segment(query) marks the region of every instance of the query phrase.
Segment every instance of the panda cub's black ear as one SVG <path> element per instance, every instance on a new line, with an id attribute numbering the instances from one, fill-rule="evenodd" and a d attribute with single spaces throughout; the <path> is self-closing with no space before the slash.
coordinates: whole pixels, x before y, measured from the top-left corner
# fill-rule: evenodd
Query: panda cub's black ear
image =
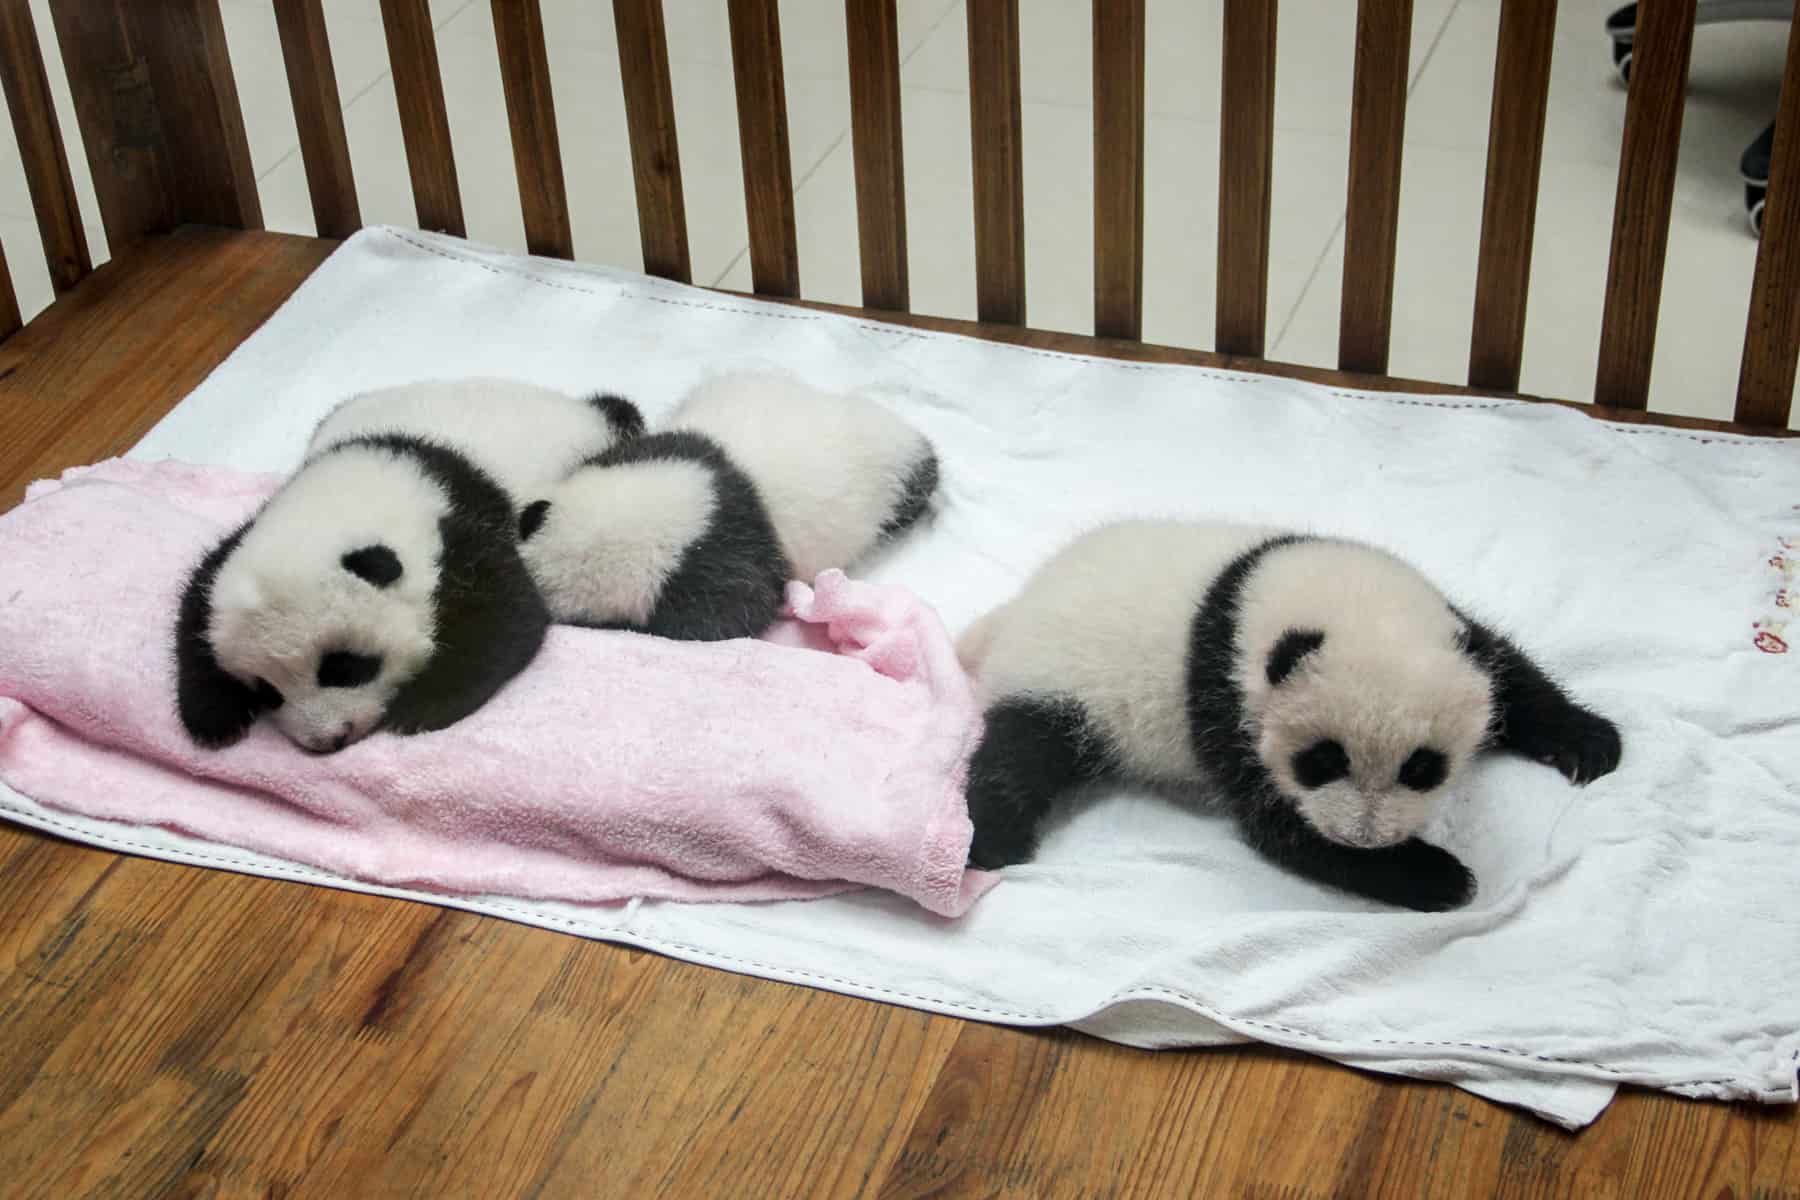
<path id="1" fill-rule="evenodd" d="M 346 570 L 378 588 L 385 588 L 397 581 L 403 574 L 402 565 L 397 555 L 387 545 L 375 544 L 345 553 L 340 562 Z"/>
<path id="2" fill-rule="evenodd" d="M 1279 686 L 1297 668 L 1307 655 L 1318 649 L 1325 641 L 1325 633 L 1315 630 L 1288 630 L 1280 637 L 1269 655 L 1266 667 L 1267 680 L 1271 686 Z"/>
<path id="3" fill-rule="evenodd" d="M 599 393 L 589 397 L 589 403 L 603 415 L 617 443 L 632 441 L 644 434 L 646 430 L 646 422 L 637 406 L 624 397 L 608 393 Z"/>
<path id="4" fill-rule="evenodd" d="M 546 500 L 538 500 L 527 506 L 520 515 L 519 534 L 521 542 L 529 540 L 542 526 L 550 508 L 550 502 Z"/>

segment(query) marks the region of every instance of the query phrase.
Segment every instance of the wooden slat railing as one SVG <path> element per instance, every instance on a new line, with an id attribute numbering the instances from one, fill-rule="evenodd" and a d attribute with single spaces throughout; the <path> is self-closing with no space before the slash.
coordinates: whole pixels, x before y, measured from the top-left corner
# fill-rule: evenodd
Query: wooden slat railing
<path id="1" fill-rule="evenodd" d="M 0 340 L 9 337 L 23 327 L 22 315 L 18 304 L 9 269 L 3 249 L 0 249 Z"/>
<path id="2" fill-rule="evenodd" d="M 380 5 L 401 121 L 402 138 L 408 162 L 417 219 L 423 229 L 467 236 L 452 147 L 438 57 L 428 0 L 382 0 Z"/>
<path id="3" fill-rule="evenodd" d="M 661 0 L 613 0 L 613 11 L 634 178 L 643 261 L 646 273 L 688 284 L 692 278 L 665 25 Z"/>
<path id="4" fill-rule="evenodd" d="M 1695 0 L 1644 0 L 1638 5 L 1603 313 L 1594 401 L 1626 409 L 1646 410 L 1671 211 L 1696 7 Z"/>
<path id="5" fill-rule="evenodd" d="M 1142 326 L 1145 109 L 1145 0 L 1093 0 L 1093 120 L 1095 196 L 1094 318 L 1096 336 L 1141 339 Z"/>
<path id="6" fill-rule="evenodd" d="M 800 294 L 799 263 L 778 12 L 775 0 L 729 0 L 728 9 L 746 201 L 753 289 L 759 294 L 795 298 Z"/>
<path id="7" fill-rule="evenodd" d="M 362 225 L 342 111 L 321 0 L 275 0 L 274 9 L 299 139 L 300 148 L 318 235 L 329 238 L 347 238 Z"/>
<path id="8" fill-rule="evenodd" d="M 1018 0 L 967 0 L 973 171 L 974 219 L 978 319 L 985 322 L 1023 326 L 1026 319 L 1022 149 L 1022 121 Z"/>
<path id="9" fill-rule="evenodd" d="M 107 239 L 114 254 L 133 242 L 187 222 L 260 230 L 262 214 L 217 0 L 50 0 L 50 8 Z"/>
<path id="10" fill-rule="evenodd" d="M 853 157 L 856 184 L 863 305 L 867 308 L 903 312 L 909 309 L 909 283 L 907 254 L 898 34 L 895 0 L 846 0 Z"/>
<path id="11" fill-rule="evenodd" d="M 1504 0 L 1501 11 L 1490 117 L 1489 140 L 1468 376 L 1470 387 L 1516 391 L 1520 378 L 1531 260 L 1557 5 L 1556 0 Z"/>
<path id="12" fill-rule="evenodd" d="M 1413 0 L 1359 0 L 1350 133 L 1350 153 L 1340 318 L 1339 365 L 1342 370 L 1379 374 L 1387 371 L 1390 337 Z"/>
<path id="13" fill-rule="evenodd" d="M 4 89 L 52 285 L 58 295 L 75 285 L 93 269 L 40 47 L 27 0 L 0 0 L 0 83 Z"/>
<path id="14" fill-rule="evenodd" d="M 1734 419 L 1752 426 L 1780 428 L 1789 424 L 1800 349 L 1800 36 L 1790 36 L 1775 126 L 1775 137 L 1750 303 L 1745 345 L 1742 356 Z"/>
<path id="15" fill-rule="evenodd" d="M 1221 353 L 1260 358 L 1265 352 L 1272 179 L 1277 12 L 1277 0 L 1225 0 L 1223 20 L 1219 211 L 1218 216 L 1215 347 Z"/>
<path id="16" fill-rule="evenodd" d="M 492 10 L 528 252 L 572 260 L 574 256 L 570 214 L 564 180 L 540 0 L 492 0 Z"/>

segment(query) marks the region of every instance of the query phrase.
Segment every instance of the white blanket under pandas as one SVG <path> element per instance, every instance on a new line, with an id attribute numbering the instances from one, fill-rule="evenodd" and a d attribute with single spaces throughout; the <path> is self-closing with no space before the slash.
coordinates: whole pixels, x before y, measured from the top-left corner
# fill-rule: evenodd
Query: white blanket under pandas
<path id="1" fill-rule="evenodd" d="M 926 430 L 943 454 L 943 511 L 870 573 L 920 592 L 956 631 L 1012 592 L 1029 569 L 1083 528 L 1123 514 L 1246 518 L 1372 538 L 1406 555 L 1464 605 L 1511 632 L 1582 700 L 1615 718 L 1625 738 L 1623 767 L 1581 791 L 1544 766 L 1493 757 L 1431 836 L 1461 855 L 1481 881 L 1472 906 L 1446 915 L 1397 911 L 1306 883 L 1258 860 L 1224 817 L 1126 789 L 1101 796 L 1056 821 L 1036 862 L 1017 868 L 963 920 L 937 919 L 904 899 L 869 892 L 816 901 L 735 905 L 638 904 L 601 910 L 488 897 L 457 905 L 738 971 L 979 1020 L 1074 1027 L 1133 1046 L 1174 1047 L 1258 1039 L 1378 1071 L 1443 1080 L 1577 1127 L 1594 1119 L 1622 1083 L 1709 1097 L 1794 1103 L 1800 1035 L 1800 599 L 1800 445 L 1605 425 L 1551 406 L 1351 395 L 1306 384 L 1180 367 L 1135 365 L 1015 348 L 721 296 L 615 271 L 509 256 L 450 239 L 376 227 L 357 236 L 133 452 L 273 470 L 293 466 L 314 422 L 347 391 L 431 376 L 505 373 L 568 389 L 612 388 L 636 399 L 654 423 L 703 372 L 754 364 L 789 368 L 824 386 L 863 388 Z M 152 830 L 75 819 L 6 792 L 0 812 L 79 840 L 172 859 L 375 891 L 302 868 Z"/>

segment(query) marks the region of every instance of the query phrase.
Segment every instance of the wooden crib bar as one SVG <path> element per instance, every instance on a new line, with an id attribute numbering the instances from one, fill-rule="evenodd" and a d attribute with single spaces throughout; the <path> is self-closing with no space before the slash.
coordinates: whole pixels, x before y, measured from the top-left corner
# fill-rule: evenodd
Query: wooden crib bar
<path id="1" fill-rule="evenodd" d="M 321 0 L 274 0 L 274 9 L 296 123 L 302 159 L 318 234 L 323 237 L 344 238 L 355 232 L 362 224 L 342 111 Z"/>
<path id="2" fill-rule="evenodd" d="M 492 0 L 492 11 L 528 252 L 567 259 L 574 257 L 570 214 L 564 180 L 543 22 L 539 0 Z"/>
<path id="3" fill-rule="evenodd" d="M 1384 375 L 1388 363 L 1396 254 L 1401 167 L 1413 0 L 1359 0 L 1354 58 L 1348 190 L 1345 225 L 1339 347 L 1339 369 Z"/>
<path id="4" fill-rule="evenodd" d="M 382 0 L 380 5 L 399 109 L 403 142 L 408 162 L 417 219 L 422 229 L 467 236 L 438 58 L 428 0 Z"/>
<path id="5" fill-rule="evenodd" d="M 75 285 L 93 269 L 73 186 L 68 160 L 52 101 L 47 74 L 27 0 L 0 0 L 0 77 L 11 116 L 52 286 L 58 295 Z M 10 275 L 5 280 L 8 301 L 12 298 Z M 17 327 L 15 302 L 13 326 Z"/>
<path id="6" fill-rule="evenodd" d="M 737 101 L 753 287 L 760 294 L 791 298 L 800 296 L 798 251 L 778 12 L 775 0 L 728 0 L 728 11 Z"/>
<path id="7" fill-rule="evenodd" d="M 1786 425 L 1795 385 L 1797 359 L 1800 355 L 1800 36 L 1790 36 L 1775 125 L 1775 139 L 1759 249 L 1752 283 L 1747 334 L 1742 358 L 1734 419 L 1753 426 L 1779 428 Z"/>
<path id="8" fill-rule="evenodd" d="M 907 256 L 898 28 L 895 0 L 845 0 L 849 66 L 852 142 L 857 202 L 863 307 L 904 313 L 909 309 L 909 276 Z"/>
<path id="9" fill-rule="evenodd" d="M 262 214 L 217 0 L 160 0 L 155 5 L 126 0 L 49 0 L 106 236 L 113 254 L 144 237 L 189 221 L 250 229 L 262 228 Z"/>
<path id="10" fill-rule="evenodd" d="M 1145 111 L 1145 0 L 1093 0 L 1093 116 L 1095 203 L 1094 320 L 1096 335 L 1140 340 L 1142 325 Z"/>
<path id="11" fill-rule="evenodd" d="M 977 313 L 982 322 L 1023 326 L 1026 320 L 1019 11 L 1018 0 L 967 0 Z"/>
<path id="12" fill-rule="evenodd" d="M 1266 333 L 1273 148 L 1277 17 L 1277 0 L 1225 0 L 1223 15 L 1219 201 L 1217 243 L 1215 346 L 1223 354 L 1262 358 Z"/>
<path id="13" fill-rule="evenodd" d="M 1523 351 L 1527 300 L 1557 5 L 1556 0 L 1504 0 L 1501 10 L 1490 116 L 1488 151 L 1468 376 L 1471 387 L 1508 391 L 1518 389 Z"/>
<path id="14" fill-rule="evenodd" d="M 613 0 L 614 20 L 635 187 L 644 270 L 648 273 L 688 284 L 692 277 L 666 34 L 661 0 Z"/>
<path id="15" fill-rule="evenodd" d="M 262 217 L 217 0 L 48 0 L 107 237 L 114 250 L 185 222 L 258 229 Z M 1631 413 L 1646 410 L 1696 0 L 1641 0 L 1634 44 L 1595 384 L 1598 403 Z M 1511 393 L 1520 381 L 1557 0 L 1501 0 L 1468 374 L 1471 388 Z M 1413 0 L 1358 0 L 1338 352 L 1341 370 L 1380 377 L 1389 363 Z M 1227 357 L 1261 359 L 1267 338 L 1278 0 L 1223 0 L 1216 349 Z M 1142 338 L 1146 124 L 1144 0 L 1093 0 L 1094 331 L 1104 338 Z M 976 310 L 987 325 L 1023 326 L 1026 300 L 1019 0 L 967 0 Z M 864 308 L 905 313 L 910 302 L 897 0 L 845 0 L 851 132 Z M 799 297 L 800 264 L 777 0 L 727 0 L 753 289 L 764 296 Z M 1740 370 L 1736 417 L 1743 427 L 1780 428 L 1789 418 L 1800 342 L 1800 42 L 1793 38 Z M 612 0 L 645 271 L 687 283 L 692 273 L 662 0 Z M 574 252 L 541 0 L 490 0 L 528 249 L 567 258 Z M 52 281 L 62 292 L 92 269 L 29 0 L 0 0 L 0 71 Z M 321 0 L 272 0 L 315 220 L 321 236 L 346 237 L 362 222 Z M 429 0 L 379 0 L 419 225 L 462 236 L 465 225 Z M 0 279 L 0 337 L 19 325 L 9 280 Z"/>
<path id="16" fill-rule="evenodd" d="M 1633 410 L 1646 410 L 1671 211 L 1696 5 L 1695 0 L 1641 0 L 1637 12 L 1600 341 L 1595 402 Z"/>

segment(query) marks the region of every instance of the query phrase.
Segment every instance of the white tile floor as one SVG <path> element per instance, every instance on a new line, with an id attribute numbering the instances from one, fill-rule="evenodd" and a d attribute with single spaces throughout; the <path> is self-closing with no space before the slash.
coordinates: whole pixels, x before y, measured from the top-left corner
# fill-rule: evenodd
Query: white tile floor
<path id="1" fill-rule="evenodd" d="M 1785 24 L 1703 27 L 1696 38 L 1651 402 L 1660 411 L 1726 417 L 1731 407 L 1756 244 L 1745 228 L 1736 159 L 1774 112 L 1785 48 Z M 1392 363 L 1394 373 L 1460 383 L 1466 369 L 1498 0 L 1415 0 Z M 1543 394 L 1590 399 L 1625 95 L 1613 79 L 1600 23 L 1615 0 L 1564 0 L 1559 13 L 1522 387 Z M 1287 0 L 1280 10 L 1269 338 L 1272 357 L 1327 366 L 1335 361 L 1355 6 L 1347 0 Z M 1221 0 L 1148 0 L 1145 337 L 1205 349 L 1213 340 Z M 1087 0 L 1027 0 L 1022 7 L 1028 310 L 1033 326 L 1091 331 L 1091 15 Z M 915 310 L 972 318 L 974 299 L 965 12 L 959 0 L 900 0 L 910 277 Z M 857 303 L 860 295 L 841 0 L 781 0 L 803 290 L 811 298 Z M 609 8 L 587 0 L 542 0 L 578 256 L 637 269 L 642 264 Z M 725 6 L 717 0 L 665 0 L 695 281 L 748 289 L 749 271 Z M 475 0 L 432 0 L 470 236 L 523 250 L 489 4 Z M 414 216 L 376 0 L 326 0 L 328 24 L 365 220 L 410 224 Z M 227 31 L 269 228 L 314 232 L 273 20 L 267 0 L 223 0 Z M 27 314 L 51 298 L 9 128 L 0 128 L 0 235 Z M 44 0 L 32 0 L 66 134 L 75 128 Z M 105 250 L 85 163 L 76 159 L 77 187 L 97 260 Z"/>

